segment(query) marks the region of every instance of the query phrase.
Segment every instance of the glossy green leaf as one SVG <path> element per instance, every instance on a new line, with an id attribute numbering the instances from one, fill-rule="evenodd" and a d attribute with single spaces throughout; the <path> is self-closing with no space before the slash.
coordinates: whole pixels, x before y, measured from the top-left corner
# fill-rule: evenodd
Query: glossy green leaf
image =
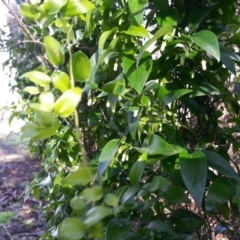
<path id="1" fill-rule="evenodd" d="M 120 143 L 120 139 L 112 139 L 114 140 L 110 140 L 104 147 L 100 155 L 98 167 L 97 172 L 97 178 L 99 178 L 106 170 L 113 160 L 116 153 L 118 149 L 118 147 Z"/>
<path id="2" fill-rule="evenodd" d="M 59 66 L 63 64 L 65 60 L 65 55 L 61 45 L 54 37 L 50 36 L 46 36 L 45 38 L 44 36 L 44 43 L 47 56 L 49 62 L 55 66 Z"/>
<path id="3" fill-rule="evenodd" d="M 143 22 L 143 13 L 145 9 L 146 5 L 148 1 L 149 0 L 128 0 L 128 5 L 131 15 L 134 20 L 135 23 L 139 25 L 141 25 Z"/>
<path id="4" fill-rule="evenodd" d="M 68 90 L 70 89 L 70 79 L 69 75 L 64 72 L 60 71 L 56 71 L 58 72 L 54 72 L 51 76 L 51 79 L 54 86 L 54 87 L 63 93 Z"/>
<path id="5" fill-rule="evenodd" d="M 87 211 L 86 216 L 85 214 L 85 219 L 84 223 L 87 227 L 88 228 L 90 227 L 101 220 L 107 216 L 111 215 L 112 214 L 112 210 L 108 207 L 102 206 L 96 206 Z"/>
<path id="6" fill-rule="evenodd" d="M 27 87 L 26 87 L 22 90 L 25 91 L 32 95 L 36 95 L 40 93 L 38 88 L 37 87 L 29 86 Z"/>
<path id="7" fill-rule="evenodd" d="M 136 185 L 138 186 L 145 168 L 146 165 L 147 155 L 146 153 L 143 153 L 139 158 L 133 165 L 131 168 L 129 175 L 129 179 L 132 185 Z"/>
<path id="8" fill-rule="evenodd" d="M 50 14 L 48 15 L 53 15 L 58 13 L 63 6 L 67 3 L 67 0 L 60 0 L 62 1 L 56 0 L 45 0 L 43 4 L 43 7 L 46 13 Z"/>
<path id="9" fill-rule="evenodd" d="M 20 5 L 19 11 L 22 16 L 33 20 L 37 20 L 40 16 L 40 12 L 38 10 L 36 6 L 35 8 L 35 6 L 31 4 L 24 3 Z"/>
<path id="10" fill-rule="evenodd" d="M 195 97 L 211 95 L 221 95 L 222 93 L 219 89 L 214 86 L 210 84 L 204 83 L 206 84 L 203 84 L 193 87 L 192 92 L 190 96 L 191 97 Z"/>
<path id="11" fill-rule="evenodd" d="M 164 156 L 170 156 L 178 153 L 182 151 L 182 149 L 181 148 L 177 149 L 172 146 L 165 141 L 164 139 L 157 135 L 153 135 L 152 139 L 149 145 L 147 145 L 141 148 L 137 148 L 135 149 L 141 153 L 147 152 L 149 156 L 150 155 L 156 155 L 160 154 Z"/>
<path id="12" fill-rule="evenodd" d="M 110 93 L 114 95 L 118 95 L 124 88 L 125 90 L 125 82 L 123 74 L 119 74 L 116 79 L 105 84 L 102 89 L 103 89 L 104 92 Z"/>
<path id="13" fill-rule="evenodd" d="M 133 223 L 125 219 L 120 219 L 114 218 L 112 219 L 111 219 L 107 226 L 106 233 L 106 240 L 123 240 L 131 230 L 133 226 Z"/>
<path id="14" fill-rule="evenodd" d="M 164 96 L 163 95 L 162 102 L 163 106 L 167 105 L 167 104 L 171 103 L 176 100 L 180 98 L 180 97 L 189 93 L 193 91 L 190 89 L 177 89 L 179 90 L 175 90 L 168 93 Z"/>
<path id="15" fill-rule="evenodd" d="M 154 176 L 150 184 L 150 187 L 147 189 L 152 192 L 159 190 L 165 189 L 166 187 L 171 185 L 171 182 L 167 179 L 161 176 Z"/>
<path id="16" fill-rule="evenodd" d="M 167 35 L 171 34 L 173 32 L 173 28 L 170 26 L 165 26 L 161 28 L 153 35 L 153 37 L 148 40 L 143 46 L 140 50 L 140 52 L 137 58 L 137 66 L 139 65 L 140 59 L 141 59 L 143 54 L 151 44 L 153 44 L 155 41 L 164 36 Z"/>
<path id="17" fill-rule="evenodd" d="M 170 8 L 166 11 L 160 11 L 157 15 L 157 21 L 158 23 L 161 27 L 166 26 L 171 26 L 175 28 L 177 27 L 178 15 L 177 10 L 174 8 Z"/>
<path id="18" fill-rule="evenodd" d="M 190 154 L 186 152 L 181 152 L 179 156 L 181 173 L 185 184 L 187 188 L 197 205 L 198 206 L 200 207 L 202 203 L 203 196 L 205 191 L 205 187 L 207 179 L 207 163 L 205 157 L 205 156 L 201 151 L 197 151 Z"/>
<path id="19" fill-rule="evenodd" d="M 105 44 L 108 38 L 117 31 L 119 30 L 117 29 L 119 28 L 115 27 L 110 30 L 106 31 L 102 33 L 99 39 L 98 45 L 98 49 L 99 55 L 100 56 L 102 55 Z"/>
<path id="20" fill-rule="evenodd" d="M 147 226 L 147 228 L 151 230 L 152 231 L 158 232 L 162 232 L 167 233 L 175 237 L 177 237 L 177 236 L 172 227 L 170 224 L 171 223 L 161 221 L 159 220 L 153 220 L 155 221 L 151 221 Z"/>
<path id="21" fill-rule="evenodd" d="M 138 37 L 149 38 L 149 34 L 147 30 L 142 26 L 131 25 L 127 30 L 128 31 L 123 31 L 124 34 L 125 32 L 125 34 Z"/>
<path id="22" fill-rule="evenodd" d="M 131 86 L 139 93 L 141 92 L 144 86 L 144 85 L 148 78 L 152 69 L 152 57 L 150 53 L 148 52 L 144 52 L 143 54 L 142 52 L 142 57 L 138 64 L 138 67 L 136 67 L 136 61 L 134 57 L 130 55 L 123 57 L 123 66 L 124 72 Z"/>
<path id="23" fill-rule="evenodd" d="M 205 150 L 203 152 L 205 156 L 209 167 L 214 168 L 212 169 L 216 170 L 222 174 L 226 175 L 238 181 L 240 181 L 240 177 L 239 176 L 232 166 L 231 166 L 229 162 L 220 155 L 217 153 L 210 151 Z"/>
<path id="24" fill-rule="evenodd" d="M 54 95 L 50 92 L 43 92 L 45 93 L 41 93 L 39 96 L 39 100 L 42 105 L 49 111 L 52 111 L 54 107 Z"/>
<path id="25" fill-rule="evenodd" d="M 204 50 L 209 54 L 210 54 L 218 60 L 216 61 L 220 61 L 220 49 L 217 37 L 216 36 L 214 33 L 208 30 L 203 30 L 196 33 L 189 37 L 189 39 Z"/>
<path id="26" fill-rule="evenodd" d="M 86 207 L 87 204 L 88 203 L 81 198 L 82 197 L 76 196 L 75 197 L 71 199 L 70 204 L 71 208 L 75 210 L 81 211 L 82 210 Z"/>
<path id="27" fill-rule="evenodd" d="M 236 193 L 236 184 L 230 180 L 226 178 L 219 178 L 213 182 L 209 189 L 206 201 L 206 205 L 205 206 L 206 210 L 212 210 L 220 206 L 225 203 L 233 197 Z"/>
<path id="28" fill-rule="evenodd" d="M 56 101 L 54 107 L 54 111 L 62 117 L 67 117 L 74 113 L 75 110 L 80 101 L 82 93 L 82 89 L 77 87 L 70 89 L 63 93 Z"/>
<path id="29" fill-rule="evenodd" d="M 171 203 L 190 203 L 190 201 L 186 195 L 185 194 L 185 190 L 180 187 L 172 185 L 170 185 L 163 189 L 162 189 L 165 200 Z"/>
<path id="30" fill-rule="evenodd" d="M 72 56 L 72 71 L 74 78 L 75 81 L 87 81 L 90 76 L 91 70 L 91 66 L 89 58 L 81 51 L 77 51 L 79 52 L 75 52 Z M 69 62 L 69 72 L 71 71 L 71 67 L 70 66 L 71 62 Z"/>
<path id="31" fill-rule="evenodd" d="M 104 203 L 109 206 L 117 206 L 118 204 L 119 199 L 118 198 L 116 195 L 110 193 L 106 195 L 105 195 L 104 199 Z"/>
<path id="32" fill-rule="evenodd" d="M 29 72 L 28 72 L 20 76 L 20 78 L 27 78 L 31 81 L 37 85 L 38 85 L 42 87 L 50 86 L 49 85 L 51 81 L 51 78 L 46 74 L 42 72 L 38 71 L 31 71 Z"/>
<path id="33" fill-rule="evenodd" d="M 58 228 L 58 237 L 62 239 L 71 240 L 77 240 L 82 239 L 85 235 L 85 231 L 86 233 L 85 227 L 82 221 L 78 218 L 65 218 L 60 224 Z"/>
<path id="34" fill-rule="evenodd" d="M 85 166 L 80 166 L 75 172 L 71 173 L 65 178 L 64 178 L 62 183 L 65 184 L 69 184 L 73 186 L 79 185 L 83 185 L 84 186 L 88 184 L 93 181 L 95 176 L 95 172 L 93 168 Z"/>
<path id="35" fill-rule="evenodd" d="M 135 196 L 140 189 L 138 188 L 140 187 L 132 186 L 130 187 L 126 190 L 121 198 L 121 203 L 123 204 L 127 201 Z"/>
<path id="36" fill-rule="evenodd" d="M 94 187 L 84 189 L 80 194 L 79 196 L 84 200 L 87 202 L 95 202 L 99 200 L 103 197 L 103 194 L 102 187 L 98 186 L 92 186 Z"/>
<path id="37" fill-rule="evenodd" d="M 87 0 L 68 0 L 67 3 L 61 10 L 61 12 L 64 16 L 69 17 L 73 17 L 79 15 L 84 14 L 89 11 L 95 8 L 95 5 L 91 2 Z"/>

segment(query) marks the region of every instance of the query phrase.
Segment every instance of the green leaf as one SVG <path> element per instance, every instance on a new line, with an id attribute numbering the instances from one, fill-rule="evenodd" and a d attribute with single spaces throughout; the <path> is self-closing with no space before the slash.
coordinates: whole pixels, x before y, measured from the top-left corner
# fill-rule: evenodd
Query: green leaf
<path id="1" fill-rule="evenodd" d="M 238 181 L 240 181 L 240 177 L 239 176 L 227 160 L 225 160 L 222 156 L 217 153 L 210 151 L 205 150 L 203 152 L 205 156 L 209 167 L 210 167 L 225 175 L 226 175 Z"/>
<path id="2" fill-rule="evenodd" d="M 56 71 L 58 72 L 54 72 L 51 76 L 51 79 L 54 86 L 54 87 L 63 93 L 70 89 L 70 79 L 69 75 L 64 72 L 60 71 Z"/>
<path id="3" fill-rule="evenodd" d="M 22 90 L 25 91 L 32 95 L 36 95 L 40 93 L 38 88 L 37 87 L 29 86 L 27 87 L 26 87 Z"/>
<path id="4" fill-rule="evenodd" d="M 80 166 L 75 172 L 71 173 L 65 178 L 63 180 L 63 184 L 69 184 L 73 186 L 79 185 L 83 185 L 84 186 L 88 184 L 93 181 L 95 176 L 95 172 L 93 168 L 85 166 Z"/>
<path id="5" fill-rule="evenodd" d="M 182 148 L 176 149 L 178 148 L 175 148 L 166 142 L 164 139 L 157 135 L 153 135 L 152 139 L 149 145 L 145 146 L 141 148 L 136 148 L 137 151 L 141 153 L 147 152 L 148 155 L 156 155 L 160 154 L 164 156 L 169 156 L 177 154 L 183 150 Z"/>
<path id="6" fill-rule="evenodd" d="M 162 232 L 167 233 L 175 237 L 177 237 L 177 236 L 172 227 L 170 224 L 171 223 L 161 221 L 159 220 L 153 220 L 155 221 L 151 221 L 147 226 L 147 228 L 151 230 L 152 231 L 158 232 Z"/>
<path id="7" fill-rule="evenodd" d="M 88 203 L 81 198 L 82 197 L 76 196 L 75 197 L 71 199 L 70 204 L 71 208 L 75 210 L 81 211 L 82 210 L 86 207 L 87 204 Z"/>
<path id="8" fill-rule="evenodd" d="M 78 87 L 77 87 L 70 89 L 63 93 L 56 101 L 54 107 L 54 111 L 62 117 L 67 117 L 71 115 L 75 110 L 80 101 L 82 93 L 82 89 Z"/>
<path id="9" fill-rule="evenodd" d="M 141 25 L 143 22 L 143 13 L 145 9 L 146 5 L 148 1 L 149 0 L 128 0 L 128 5 L 131 15 L 134 20 L 135 23 L 139 25 Z"/>
<path id="10" fill-rule="evenodd" d="M 67 0 L 60 0 L 62 1 L 56 0 L 45 0 L 43 4 L 43 7 L 46 13 L 50 14 L 48 15 L 53 15 L 58 13 L 63 6 L 67 3 Z"/>
<path id="11" fill-rule="evenodd" d="M 68 0 L 66 5 L 61 9 L 61 13 L 65 16 L 68 17 L 73 17 L 79 15 L 84 14 L 89 11 L 95 8 L 95 5 L 91 2 L 87 0 Z"/>
<path id="12" fill-rule="evenodd" d="M 72 63 L 72 71 L 74 78 L 75 81 L 87 81 L 90 76 L 91 70 L 91 64 L 89 59 L 83 52 L 79 51 L 77 52 L 75 52 L 72 56 L 72 62 L 70 60 L 69 65 L 69 72 L 71 71 L 71 67 L 70 64 Z"/>
<path id="13" fill-rule="evenodd" d="M 186 195 L 184 194 L 185 190 L 180 187 L 172 185 L 171 185 L 164 188 L 162 189 L 165 200 L 171 203 L 190 203 L 190 201 Z"/>
<path id="14" fill-rule="evenodd" d="M 193 91 L 190 89 L 177 89 L 179 90 L 175 90 L 168 93 L 162 98 L 162 102 L 163 106 L 164 106 L 178 99 L 182 96 L 191 92 Z"/>
<path id="15" fill-rule="evenodd" d="M 125 82 L 124 77 L 122 73 L 120 73 L 117 77 L 117 78 L 112 81 L 109 82 L 104 85 L 102 89 L 103 89 L 104 92 L 110 93 L 114 95 L 117 95 L 121 93 L 121 91 L 125 89 Z"/>
<path id="16" fill-rule="evenodd" d="M 53 110 L 54 106 L 54 95 L 50 92 L 45 92 L 43 94 L 42 92 L 39 96 L 39 100 L 40 102 L 44 107 L 45 108 L 49 111 L 49 112 Z"/>
<path id="17" fill-rule="evenodd" d="M 131 25 L 128 29 L 127 31 L 121 31 L 124 33 L 128 35 L 139 37 L 145 38 L 149 38 L 149 34 L 147 30 L 142 26 Z"/>
<path id="18" fill-rule="evenodd" d="M 143 54 L 149 46 L 155 42 L 155 41 L 164 36 L 172 33 L 173 32 L 173 28 L 170 26 L 165 26 L 161 28 L 154 34 L 154 36 L 147 41 L 143 46 L 141 49 L 139 54 L 137 58 L 137 67 L 139 63 L 139 62 L 142 57 Z"/>
<path id="19" fill-rule="evenodd" d="M 237 202 L 239 211 L 240 213 L 240 183 L 238 183 L 236 187 L 236 194 Z"/>
<path id="20" fill-rule="evenodd" d="M 205 156 L 201 151 L 197 151 L 189 155 L 187 152 L 181 152 L 179 156 L 181 173 L 185 184 L 187 188 L 197 205 L 198 206 L 200 207 L 201 205 L 205 189 L 205 187 L 207 179 L 207 163 L 205 157 Z"/>
<path id="21" fill-rule="evenodd" d="M 139 187 L 133 186 L 130 187 L 126 190 L 121 198 L 121 203 L 123 204 L 130 199 L 134 197 L 139 190 L 140 190 Z"/>
<path id="22" fill-rule="evenodd" d="M 65 55 L 61 45 L 54 37 L 50 36 L 46 36 L 45 38 L 44 36 L 44 43 L 47 56 L 49 62 L 55 66 L 59 66 L 63 64 L 65 60 Z"/>
<path id="23" fill-rule="evenodd" d="M 118 197 L 115 195 L 110 193 L 106 195 L 105 195 L 104 199 L 104 203 L 109 206 L 117 206 L 119 201 Z"/>
<path id="24" fill-rule="evenodd" d="M 138 114 L 140 110 L 139 107 L 130 107 L 127 114 L 128 124 L 129 131 L 131 135 L 131 136 L 135 141 L 136 137 L 136 134 L 138 129 L 139 123 L 139 114 Z"/>
<path id="25" fill-rule="evenodd" d="M 122 62 L 123 60 L 123 66 L 124 72 L 131 86 L 139 93 L 141 93 L 145 83 L 147 80 L 151 72 L 152 68 L 152 57 L 150 53 L 149 52 L 145 52 L 142 54 L 142 58 L 138 64 L 138 67 L 136 67 L 136 61 L 132 55 L 128 55 L 124 57 L 123 56 Z"/>
<path id="26" fill-rule="evenodd" d="M 208 30 L 203 30 L 196 33 L 189 37 L 189 39 L 204 50 L 209 54 L 210 54 L 218 60 L 216 61 L 220 61 L 220 49 L 217 37 L 216 36 L 214 33 Z"/>
<path id="27" fill-rule="evenodd" d="M 240 83 L 239 82 L 235 82 L 234 84 L 236 93 L 237 93 L 238 99 L 240 99 Z"/>
<path id="28" fill-rule="evenodd" d="M 104 147 L 100 155 L 98 167 L 97 172 L 97 179 L 99 179 L 100 178 L 111 163 L 114 158 L 115 155 L 118 149 L 118 147 L 120 143 L 120 139 L 112 139 L 114 140 L 110 140 Z"/>
<path id="29" fill-rule="evenodd" d="M 131 168 L 129 175 L 129 179 L 132 185 L 138 185 L 136 186 L 140 185 L 138 184 L 141 179 L 143 173 L 146 165 L 147 155 L 147 153 L 143 153 L 139 158 L 133 165 Z"/>
<path id="30" fill-rule="evenodd" d="M 79 196 L 84 200 L 87 202 L 95 202 L 99 200 L 103 197 L 103 194 L 102 187 L 98 186 L 94 186 L 90 188 L 87 188 L 81 192 Z"/>
<path id="31" fill-rule="evenodd" d="M 167 179 L 161 176 L 154 176 L 152 180 L 149 188 L 147 189 L 152 192 L 163 189 L 166 187 L 171 185 L 171 182 Z"/>
<path id="32" fill-rule="evenodd" d="M 205 83 L 201 84 L 201 85 L 199 84 L 198 86 L 194 86 L 192 90 L 193 90 L 193 91 L 190 96 L 191 97 L 196 97 L 210 95 L 208 96 L 213 95 L 221 95 L 222 93 L 219 89 L 212 85 Z"/>
<path id="33" fill-rule="evenodd" d="M 107 226 L 106 233 L 106 240 L 123 240 L 131 230 L 133 226 L 133 223 L 125 219 L 121 219 L 113 218 L 115 219 L 111 219 Z"/>
<path id="34" fill-rule="evenodd" d="M 162 27 L 164 26 L 168 26 L 168 25 L 173 27 L 175 28 L 177 27 L 178 15 L 177 10 L 174 8 L 168 8 L 168 10 L 166 11 L 161 11 L 158 13 L 157 14 L 157 20 L 158 24 Z"/>
<path id="35" fill-rule="evenodd" d="M 113 34 L 117 31 L 119 30 L 117 29 L 119 28 L 115 27 L 110 30 L 106 31 L 102 33 L 99 39 L 98 45 L 98 49 L 99 55 L 100 56 L 102 55 L 105 44 L 107 39 Z"/>
<path id="36" fill-rule="evenodd" d="M 86 233 L 85 227 L 82 221 L 78 218 L 65 218 L 60 224 L 58 228 L 58 237 L 63 239 L 70 240 L 77 240 L 82 239 L 85 235 L 85 231 Z"/>
<path id="37" fill-rule="evenodd" d="M 236 184 L 228 179 L 226 178 L 219 178 L 213 182 L 209 189 L 206 201 L 206 210 L 212 210 L 220 206 L 225 203 L 233 197 L 236 193 Z"/>
<path id="38" fill-rule="evenodd" d="M 20 80 L 22 78 L 27 78 L 31 81 L 37 85 L 42 86 L 40 87 L 45 87 L 49 86 L 50 82 L 51 82 L 51 78 L 46 74 L 42 72 L 38 71 L 32 71 L 28 72 L 20 76 Z"/>
<path id="39" fill-rule="evenodd" d="M 38 10 L 36 6 L 35 8 L 35 6 L 31 4 L 24 3 L 20 5 L 19 11 L 22 16 L 33 20 L 37 20 L 40 16 L 40 12 Z"/>
<path id="40" fill-rule="evenodd" d="M 103 206 L 96 206 L 87 211 L 86 216 L 85 214 L 85 219 L 84 223 L 87 227 L 88 228 L 90 227 L 101 220 L 107 216 L 111 215 L 112 214 L 112 210 L 110 208 Z"/>

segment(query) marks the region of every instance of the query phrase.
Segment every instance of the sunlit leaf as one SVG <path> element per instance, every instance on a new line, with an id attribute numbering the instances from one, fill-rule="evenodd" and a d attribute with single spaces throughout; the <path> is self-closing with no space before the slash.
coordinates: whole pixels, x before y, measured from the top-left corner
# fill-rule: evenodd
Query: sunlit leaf
<path id="1" fill-rule="evenodd" d="M 134 20 L 135 23 L 139 25 L 141 25 L 143 21 L 143 13 L 145 9 L 146 3 L 147 5 L 148 0 L 128 0 L 128 5 L 131 15 Z"/>
<path id="2" fill-rule="evenodd" d="M 35 6 L 31 4 L 24 3 L 20 5 L 19 11 L 22 16 L 33 20 L 37 20 L 40 16 L 40 12 L 38 10 L 36 6 L 35 8 Z"/>
<path id="3" fill-rule="evenodd" d="M 49 86 L 50 82 L 51 82 L 51 78 L 46 74 L 42 72 L 38 71 L 31 71 L 29 72 L 28 72 L 20 76 L 20 78 L 27 78 L 31 81 L 37 85 L 44 87 Z"/>
<path id="4" fill-rule="evenodd" d="M 63 93 L 68 90 L 70 89 L 70 79 L 69 75 L 64 72 L 58 71 L 56 72 L 55 72 L 51 75 L 51 79 L 53 84 L 55 88 L 59 90 Z"/>
<path id="5" fill-rule="evenodd" d="M 67 0 L 60 0 L 62 1 L 56 0 L 45 0 L 43 4 L 43 7 L 45 11 L 46 12 L 50 15 L 57 14 L 60 10 L 67 2 Z"/>

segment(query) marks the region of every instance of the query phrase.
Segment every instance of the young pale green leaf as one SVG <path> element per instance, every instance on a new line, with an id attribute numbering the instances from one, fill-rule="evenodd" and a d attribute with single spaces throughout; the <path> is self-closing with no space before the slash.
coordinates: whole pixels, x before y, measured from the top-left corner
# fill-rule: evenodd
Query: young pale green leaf
<path id="1" fill-rule="evenodd" d="M 55 16 L 53 15 L 48 15 L 47 13 L 43 12 L 41 12 L 41 14 L 39 18 L 38 17 L 37 22 L 41 29 L 43 29 L 49 27 L 49 25 L 53 23 L 55 19 Z"/>
<path id="2" fill-rule="evenodd" d="M 29 106 L 30 108 L 36 110 L 36 111 L 49 112 L 49 109 L 44 105 L 40 103 L 30 103 Z"/>
<path id="3" fill-rule="evenodd" d="M 115 219 L 111 219 L 107 226 L 106 233 L 106 240 L 123 240 L 131 230 L 134 224 L 131 222 L 125 219 L 121 219 L 113 218 Z"/>
<path id="4" fill-rule="evenodd" d="M 35 8 L 35 6 L 31 4 L 24 3 L 20 5 L 19 11 L 22 16 L 26 18 L 28 18 L 33 20 L 37 20 L 40 16 L 40 12 L 38 10 L 36 6 Z"/>
<path id="5" fill-rule="evenodd" d="M 37 87 L 30 86 L 26 87 L 22 90 L 25 91 L 32 95 L 36 95 L 40 93 L 39 89 L 38 88 L 38 87 Z"/>
<path id="6" fill-rule="evenodd" d="M 104 203 L 109 206 L 117 206 L 119 201 L 118 197 L 115 195 L 110 193 L 106 195 L 105 195 L 104 199 Z"/>
<path id="7" fill-rule="evenodd" d="M 220 177 L 222 178 L 219 178 L 213 182 L 209 189 L 206 201 L 206 210 L 210 210 L 210 211 L 220 206 L 225 203 L 233 197 L 236 193 L 236 184 L 230 180 L 226 178 Z"/>
<path id="8" fill-rule="evenodd" d="M 140 157 L 133 165 L 131 168 L 129 175 L 129 179 L 131 183 L 131 184 L 136 185 L 138 186 L 145 168 L 146 164 L 147 157 L 147 153 L 143 153 Z"/>
<path id="9" fill-rule="evenodd" d="M 70 89 L 70 79 L 69 75 L 64 72 L 60 71 L 56 71 L 58 72 L 54 72 L 51 76 L 51 79 L 54 86 L 54 87 L 63 93 L 68 90 Z"/>
<path id="10" fill-rule="evenodd" d="M 83 185 L 84 186 L 88 184 L 93 181 L 95 176 L 95 172 L 93 168 L 86 166 L 80 166 L 75 172 L 71 173 L 65 178 L 64 178 L 62 183 L 65 184 L 69 184 L 73 186 L 79 185 Z"/>
<path id="11" fill-rule="evenodd" d="M 207 178 L 207 163 L 205 157 L 205 156 L 201 151 L 197 151 L 189 155 L 187 152 L 181 152 L 179 156 L 181 173 L 185 184 L 187 188 L 197 205 L 198 206 L 200 207 L 201 205 L 205 189 L 206 182 Z"/>
<path id="12" fill-rule="evenodd" d="M 63 93 L 56 101 L 54 107 L 54 111 L 62 117 L 67 117 L 71 115 L 75 110 L 80 101 L 82 93 L 82 89 L 78 87 L 77 87 L 70 89 Z"/>
<path id="13" fill-rule="evenodd" d="M 52 112 L 41 111 L 37 110 L 36 112 L 35 110 L 34 118 L 34 122 L 38 124 L 41 124 L 47 127 L 51 126 L 55 124 L 57 118 L 56 117 Z"/>
<path id="14" fill-rule="evenodd" d="M 107 216 L 111 215 L 112 214 L 112 210 L 108 207 L 102 206 L 96 206 L 87 211 L 86 216 L 85 214 L 85 219 L 84 223 L 87 227 L 88 228 L 90 227 L 101 220 Z"/>
<path id="15" fill-rule="evenodd" d="M 131 16 L 136 24 L 139 25 L 141 25 L 143 22 L 143 13 L 145 9 L 146 5 L 148 1 L 149 0 L 128 0 L 128 5 L 131 15 Z"/>
<path id="16" fill-rule="evenodd" d="M 35 123 L 28 123 L 26 124 L 22 127 L 21 128 L 22 135 L 20 136 L 23 138 L 32 138 L 36 136 L 37 136 L 37 135 L 39 132 L 39 124 Z"/>
<path id="17" fill-rule="evenodd" d="M 177 89 L 179 90 L 175 90 L 168 93 L 162 98 L 162 102 L 163 106 L 167 105 L 167 104 L 171 103 L 176 100 L 180 98 L 180 97 L 189 93 L 193 91 L 190 89 Z"/>
<path id="18" fill-rule="evenodd" d="M 56 0 L 45 0 L 43 4 L 43 8 L 46 13 L 50 15 L 52 15 L 57 14 L 60 10 L 67 2 L 67 0 L 60 0 L 62 1 Z"/>
<path id="19" fill-rule="evenodd" d="M 77 240 L 82 239 L 85 235 L 85 231 L 86 233 L 85 227 L 82 221 L 78 218 L 65 218 L 60 224 L 58 228 L 58 237 L 62 239 L 71 240 Z"/>
<path id="20" fill-rule="evenodd" d="M 237 202 L 239 211 L 240 213 L 240 183 L 238 183 L 236 187 L 236 194 Z"/>
<path id="21" fill-rule="evenodd" d="M 135 58 L 131 55 L 126 55 L 128 56 L 123 57 L 123 66 L 124 72 L 131 86 L 139 93 L 141 93 L 145 83 L 147 80 L 151 72 L 152 68 L 152 63 L 153 63 L 151 54 L 148 52 L 144 52 L 143 54 L 142 52 L 142 57 L 139 63 L 138 62 L 138 67 L 136 67 L 136 62 Z"/>
<path id="22" fill-rule="evenodd" d="M 87 81 L 90 76 L 91 70 L 91 64 L 89 59 L 83 52 L 79 51 L 77 52 L 75 52 L 72 56 L 72 60 L 68 65 L 69 69 L 69 73 L 71 71 L 71 67 L 70 65 L 72 62 L 72 70 L 73 76 L 75 81 Z"/>
<path id="23" fill-rule="evenodd" d="M 87 202 L 95 202 L 99 200 L 103 197 L 103 194 L 102 187 L 98 186 L 92 186 L 94 187 L 84 189 L 80 194 L 81 199 L 85 200 Z"/>
<path id="24" fill-rule="evenodd" d="M 212 169 L 216 170 L 222 174 L 226 175 L 238 181 L 240 181 L 240 177 L 239 176 L 232 166 L 231 166 L 229 162 L 220 155 L 217 153 L 210 151 L 205 150 L 203 152 L 205 156 L 209 167 L 214 168 Z"/>
<path id="25" fill-rule="evenodd" d="M 210 54 L 218 60 L 216 61 L 220 61 L 220 49 L 218 40 L 215 34 L 212 32 L 208 30 L 203 30 L 196 33 L 189 37 L 189 39 L 204 50 L 209 54 Z"/>
<path id="26" fill-rule="evenodd" d="M 49 112 L 53 110 L 54 106 L 54 95 L 50 92 L 43 92 L 45 93 L 41 93 L 39 97 L 39 100 L 40 102 Z"/>
<path id="27" fill-rule="evenodd" d="M 57 134 L 57 130 L 59 129 L 60 125 L 57 119 L 56 118 L 54 122 L 51 126 L 47 127 L 44 129 L 39 130 L 37 135 L 32 138 L 35 140 L 40 140 L 47 139 L 49 137 Z"/>
<path id="28" fill-rule="evenodd" d="M 84 14 L 89 11 L 95 8 L 95 5 L 91 2 L 87 0 L 68 0 L 64 7 L 61 10 L 61 12 L 64 16 L 69 17 L 73 17 L 75 16 Z"/>
<path id="29" fill-rule="evenodd" d="M 173 28 L 170 26 L 165 26 L 161 28 L 153 35 L 153 37 L 148 40 L 143 46 L 140 50 L 140 52 L 137 58 L 137 67 L 143 54 L 149 46 L 155 42 L 155 41 L 164 36 L 172 33 L 173 32 Z"/>
<path id="30" fill-rule="evenodd" d="M 50 36 L 46 36 L 45 38 L 44 36 L 44 43 L 47 56 L 48 59 L 50 63 L 51 63 L 55 66 L 59 66 L 63 64 L 65 60 L 65 55 L 61 45 L 54 37 Z"/>
<path id="31" fill-rule="evenodd" d="M 162 232 L 167 233 L 175 237 L 177 237 L 177 236 L 169 222 L 163 222 L 159 220 L 153 220 L 155 221 L 151 221 L 148 225 L 147 228 L 151 230 L 151 231 Z"/>
<path id="32" fill-rule="evenodd" d="M 101 175 L 102 177 L 102 175 L 111 163 L 114 158 L 115 155 L 118 149 L 118 147 L 120 143 L 120 139 L 112 139 L 114 140 L 110 140 L 104 147 L 100 155 L 98 167 L 97 172 L 97 178 L 98 180 Z"/>
<path id="33" fill-rule="evenodd" d="M 145 38 L 149 38 L 149 34 L 147 30 L 142 26 L 131 25 L 128 29 L 129 30 L 125 31 L 122 32 L 128 35 L 139 37 Z"/>
<path id="34" fill-rule="evenodd" d="M 107 39 L 113 34 L 117 31 L 119 30 L 117 29 L 119 28 L 115 27 L 110 30 L 103 32 L 99 39 L 98 48 L 99 56 L 101 56 L 103 52 L 104 47 Z"/>
<path id="35" fill-rule="evenodd" d="M 51 78 L 46 74 L 42 72 L 38 71 L 31 71 L 29 72 L 28 72 L 20 76 L 20 78 L 27 78 L 31 81 L 37 85 L 42 86 L 40 87 L 45 87 L 49 86 L 50 82 L 51 82 Z"/>

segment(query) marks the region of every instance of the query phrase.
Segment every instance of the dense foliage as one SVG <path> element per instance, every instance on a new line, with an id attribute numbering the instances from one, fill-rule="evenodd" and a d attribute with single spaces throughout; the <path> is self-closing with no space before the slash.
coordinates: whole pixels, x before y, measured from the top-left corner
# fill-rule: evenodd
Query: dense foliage
<path id="1" fill-rule="evenodd" d="M 14 117 L 24 118 L 27 123 L 22 129 L 22 137 L 28 144 L 30 150 L 40 155 L 45 169 L 45 177 L 35 179 L 28 189 L 36 198 L 44 197 L 46 204 L 43 208 L 46 224 L 46 232 L 42 239 L 104 239 L 108 240 L 161 239 L 186 239 L 191 236 L 197 239 L 211 239 L 214 226 L 218 224 L 237 234 L 239 229 L 227 224 L 234 217 L 237 222 L 240 205 L 240 181 L 237 154 L 240 143 L 239 136 L 239 110 L 240 84 L 236 75 L 240 58 L 237 53 L 239 41 L 239 18 L 236 13 L 237 0 L 209 0 L 205 1 L 189 0 L 57 0 L 31 0 L 20 5 L 22 39 L 17 47 L 10 47 L 11 56 L 8 63 L 17 69 L 17 89 L 22 95 L 21 111 L 12 113 Z"/>

